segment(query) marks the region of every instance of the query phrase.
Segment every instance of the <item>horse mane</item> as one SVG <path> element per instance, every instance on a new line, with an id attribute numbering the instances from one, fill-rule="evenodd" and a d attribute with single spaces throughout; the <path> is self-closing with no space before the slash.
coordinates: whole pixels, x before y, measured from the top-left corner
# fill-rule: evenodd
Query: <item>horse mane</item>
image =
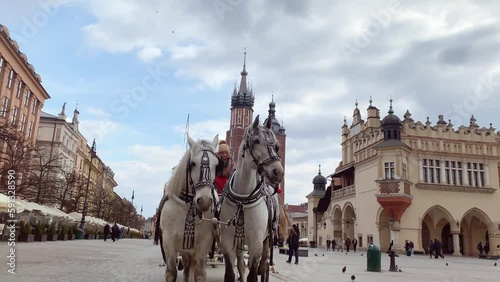
<path id="1" fill-rule="evenodd" d="M 212 150 L 216 150 L 211 146 L 211 141 L 205 140 L 199 140 L 195 142 L 194 147 L 189 148 L 185 153 L 179 162 L 179 164 L 175 167 L 169 180 L 166 187 L 165 191 L 166 195 L 180 195 L 181 192 L 186 189 L 187 183 L 187 168 L 189 164 L 191 153 L 192 151 L 196 151 L 201 146 L 202 142 L 206 142 Z"/>

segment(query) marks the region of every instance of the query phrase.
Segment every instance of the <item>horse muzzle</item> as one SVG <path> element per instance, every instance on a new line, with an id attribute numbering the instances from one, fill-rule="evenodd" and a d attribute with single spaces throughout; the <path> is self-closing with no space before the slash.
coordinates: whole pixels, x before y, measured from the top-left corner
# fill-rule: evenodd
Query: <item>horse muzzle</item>
<path id="1" fill-rule="evenodd" d="M 195 200 L 195 205 L 198 210 L 203 213 L 209 211 L 213 204 L 213 200 L 212 197 L 208 196 L 202 196 L 198 197 L 195 197 L 194 202 Z"/>

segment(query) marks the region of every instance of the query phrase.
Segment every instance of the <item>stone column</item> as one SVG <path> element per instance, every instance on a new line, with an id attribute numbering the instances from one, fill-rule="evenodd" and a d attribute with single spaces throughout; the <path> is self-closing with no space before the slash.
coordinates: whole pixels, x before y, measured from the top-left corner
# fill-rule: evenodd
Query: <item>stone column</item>
<path id="1" fill-rule="evenodd" d="M 458 231 L 452 231 L 451 233 L 453 237 L 453 249 L 454 251 L 452 255 L 455 256 L 462 256 L 462 254 L 460 252 L 459 233 L 460 234 Z"/>
<path id="2" fill-rule="evenodd" d="M 391 227 L 390 234 L 390 238 L 393 242 L 392 250 L 398 251 L 403 249 L 400 244 L 399 240 L 400 230 L 400 225 L 399 221 L 395 221 L 393 226 Z"/>

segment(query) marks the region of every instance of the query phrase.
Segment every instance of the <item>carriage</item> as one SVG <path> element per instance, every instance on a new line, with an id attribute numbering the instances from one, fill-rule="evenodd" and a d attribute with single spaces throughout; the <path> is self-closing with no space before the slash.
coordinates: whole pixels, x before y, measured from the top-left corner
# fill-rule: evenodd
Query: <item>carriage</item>
<path id="1" fill-rule="evenodd" d="M 159 243 L 166 267 L 165 276 L 167 281 L 176 281 L 178 270 L 184 270 L 184 281 L 205 281 L 208 256 L 212 250 L 215 260 L 211 259 L 208 264 L 221 264 L 219 260 L 222 256 L 225 267 L 224 281 L 235 281 L 234 261 L 237 261 L 238 275 L 239 281 L 257 281 L 259 275 L 262 281 L 269 281 L 270 265 L 273 265 L 273 234 L 286 229 L 286 216 L 279 203 L 277 192 L 278 184 L 282 181 L 284 172 L 278 152 L 279 145 L 271 128 L 270 118 L 265 125 L 259 125 L 259 115 L 245 131 L 238 155 L 236 169 L 229 180 L 220 199 L 215 191 L 213 181 L 218 160 L 215 151 L 218 141 L 217 134 L 212 141 L 204 140 L 195 141 L 188 136 L 189 148 L 174 171 L 167 186 L 159 209 L 155 235 L 155 243 Z M 218 252 L 214 252 L 214 242 L 217 242 Z M 250 270 L 245 278 L 245 268 Z"/>

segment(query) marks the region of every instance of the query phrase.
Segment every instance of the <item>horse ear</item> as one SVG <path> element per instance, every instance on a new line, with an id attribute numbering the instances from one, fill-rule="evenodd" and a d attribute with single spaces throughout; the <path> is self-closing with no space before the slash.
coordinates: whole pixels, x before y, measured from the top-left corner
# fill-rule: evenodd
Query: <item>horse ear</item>
<path id="1" fill-rule="evenodd" d="M 218 134 L 214 136 L 212 143 L 213 148 L 216 148 L 218 146 L 219 140 L 219 134 Z"/>
<path id="2" fill-rule="evenodd" d="M 195 143 L 196 143 L 189 135 L 188 133 L 187 136 L 188 143 L 190 147 L 190 148 L 194 147 Z"/>
<path id="3" fill-rule="evenodd" d="M 272 123 L 272 118 L 269 116 L 266 121 L 266 128 L 271 129 Z"/>
<path id="4" fill-rule="evenodd" d="M 259 115 L 257 115 L 253 123 L 252 128 L 254 130 L 258 127 L 259 123 Z"/>

